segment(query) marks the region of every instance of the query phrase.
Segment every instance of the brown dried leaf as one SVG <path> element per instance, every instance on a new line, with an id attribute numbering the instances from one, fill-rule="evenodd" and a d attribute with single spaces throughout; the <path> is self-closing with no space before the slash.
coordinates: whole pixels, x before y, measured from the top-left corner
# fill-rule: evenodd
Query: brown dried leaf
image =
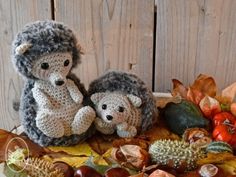
<path id="1" fill-rule="evenodd" d="M 236 82 L 227 87 L 222 91 L 222 96 L 224 97 L 228 97 L 226 98 L 230 99 L 231 102 L 234 100 L 236 92 Z"/>
<path id="2" fill-rule="evenodd" d="M 212 97 L 215 97 L 216 95 L 217 89 L 215 81 L 213 78 L 214 77 L 207 76 L 209 75 L 200 74 L 194 82 L 192 86 L 191 87 L 192 89 L 197 90 Z"/>
<path id="3" fill-rule="evenodd" d="M 196 104 L 197 105 L 199 104 L 202 99 L 203 97 L 204 99 L 204 95 L 203 92 L 202 92 L 197 89 L 190 87 L 189 88 L 187 94 L 187 100 L 188 100 Z"/>
<path id="4" fill-rule="evenodd" d="M 113 148 L 111 155 L 113 159 L 114 159 L 123 165 L 129 168 L 140 169 L 144 168 L 143 167 L 148 165 L 150 158 L 148 152 L 140 147 L 140 146 L 135 145 L 131 145 L 127 144 L 129 145 L 125 145 L 118 147 L 120 148 Z"/>
<path id="5" fill-rule="evenodd" d="M 173 87 L 173 89 L 171 93 L 173 97 L 180 96 L 185 99 L 187 98 L 187 90 L 188 90 L 183 84 L 183 83 L 176 79 L 172 79 Z"/>
<path id="6" fill-rule="evenodd" d="M 223 169 L 224 173 L 227 173 L 229 175 L 236 175 L 236 158 L 233 154 L 224 152 L 226 153 L 208 153 L 206 158 L 202 159 L 197 162 L 199 165 L 208 164 L 214 164 L 222 169 Z"/>
<path id="7" fill-rule="evenodd" d="M 146 142 L 148 141 L 141 138 L 120 138 L 115 140 L 114 140 L 112 144 L 113 146 L 114 147 L 119 148 L 121 146 L 130 144 L 128 145 L 135 145 L 139 146 L 143 149 L 146 149 L 147 150 L 149 146 L 148 142 Z"/>
<path id="8" fill-rule="evenodd" d="M 200 159 L 197 163 L 198 165 L 209 164 L 221 164 L 227 161 L 235 159 L 236 161 L 236 157 L 233 154 L 225 152 L 221 153 L 208 153 L 206 158 Z"/>
<path id="9" fill-rule="evenodd" d="M 158 126 L 156 125 L 151 129 L 143 133 L 141 136 L 145 137 L 148 141 L 149 144 L 153 143 L 155 141 L 160 139 L 164 139 L 179 140 L 180 138 L 179 136 L 175 134 L 170 131 L 164 126 L 160 122 Z"/>
<path id="10" fill-rule="evenodd" d="M 118 138 L 118 136 L 117 135 L 113 135 L 107 136 L 97 133 L 96 135 L 87 140 L 88 143 L 91 148 L 100 155 L 104 154 L 106 151 L 112 147 L 112 143 L 114 139 Z"/>
<path id="11" fill-rule="evenodd" d="M 0 129 L 0 145 L 1 143 L 0 150 L 0 162 L 6 161 L 7 156 L 6 153 L 11 151 L 12 152 L 16 150 L 16 148 L 24 148 L 29 149 L 29 155 L 31 156 L 38 157 L 44 155 L 46 152 L 44 148 L 33 142 L 27 137 L 14 134 L 5 130 Z"/>
<path id="12" fill-rule="evenodd" d="M 171 102 L 174 103 L 178 104 L 179 103 L 182 101 L 182 97 L 179 95 L 176 96 L 163 98 L 157 98 L 156 101 L 156 107 L 160 108 L 164 108 L 167 104 Z"/>

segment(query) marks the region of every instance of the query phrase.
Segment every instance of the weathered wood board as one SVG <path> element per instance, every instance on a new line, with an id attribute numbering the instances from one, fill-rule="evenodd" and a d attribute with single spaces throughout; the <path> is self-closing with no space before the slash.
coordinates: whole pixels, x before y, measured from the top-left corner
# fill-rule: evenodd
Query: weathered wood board
<path id="1" fill-rule="evenodd" d="M 121 70 L 136 73 L 140 78 L 144 80 L 149 87 L 152 88 L 153 62 L 153 37 L 154 33 L 153 29 L 154 23 L 154 0 L 94 0 L 90 1 L 86 0 L 55 0 L 55 20 L 61 21 L 74 28 L 75 31 L 81 45 L 85 50 L 86 54 L 83 56 L 81 65 L 74 71 L 81 79 L 83 83 L 87 86 L 91 81 L 110 69 Z"/>
<path id="2" fill-rule="evenodd" d="M 17 109 L 18 109 L 21 90 L 23 86 L 23 82 L 22 80 L 15 71 L 12 64 L 10 56 L 11 52 L 11 44 L 13 39 L 15 35 L 26 23 L 37 20 L 41 19 L 51 19 L 51 7 L 50 0 L 20 0 L 22 1 L 15 0 L 0 0 L 0 62 L 0 128 L 2 128 L 10 130 L 15 126 L 19 125 L 19 117 Z"/>
<path id="3" fill-rule="evenodd" d="M 195 78 L 201 73 L 209 74 L 215 78 L 220 90 L 230 84 L 236 81 L 236 9 L 236 0 L 156 0 L 157 11 L 156 26 L 156 32 L 155 83 L 154 85 L 155 91 L 167 92 L 172 86 L 171 79 L 176 78 L 183 82 L 187 85 L 192 83 Z"/>

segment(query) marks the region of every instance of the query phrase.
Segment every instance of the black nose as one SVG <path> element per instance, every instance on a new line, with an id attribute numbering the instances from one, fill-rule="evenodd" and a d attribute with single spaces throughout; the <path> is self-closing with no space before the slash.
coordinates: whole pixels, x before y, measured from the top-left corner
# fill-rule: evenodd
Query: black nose
<path id="1" fill-rule="evenodd" d="M 58 86 L 60 86 L 64 84 L 64 81 L 60 80 L 56 81 L 55 80 L 55 84 Z"/>
<path id="2" fill-rule="evenodd" d="M 108 115 L 106 116 L 107 120 L 112 120 L 114 118 L 110 115 Z"/>

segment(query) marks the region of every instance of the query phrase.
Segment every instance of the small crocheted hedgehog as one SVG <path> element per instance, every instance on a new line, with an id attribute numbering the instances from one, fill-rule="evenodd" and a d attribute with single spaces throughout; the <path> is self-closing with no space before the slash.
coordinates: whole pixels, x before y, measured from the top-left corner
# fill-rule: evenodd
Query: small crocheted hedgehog
<path id="1" fill-rule="evenodd" d="M 99 92 L 101 93 L 96 93 L 91 96 L 91 100 L 95 105 L 97 113 L 99 117 L 95 121 L 95 125 L 97 130 L 104 134 L 113 134 L 115 130 L 117 130 L 117 134 L 121 137 L 134 137 L 137 133 L 137 128 L 139 128 L 141 124 L 141 110 L 138 108 L 141 106 L 142 102 L 140 98 L 132 94 L 124 95 L 122 93 L 112 92 L 111 93 L 107 92 Z"/>
<path id="2" fill-rule="evenodd" d="M 89 94 L 96 110 L 98 116 L 95 120 L 95 125 L 97 130 L 104 134 L 111 134 L 115 132 L 121 137 L 132 137 L 136 136 L 139 131 L 144 131 L 148 129 L 157 119 L 157 110 L 152 94 L 146 87 L 144 83 L 136 76 L 132 74 L 121 72 L 112 71 L 108 73 L 97 79 L 90 84 L 89 90 Z"/>
<path id="3" fill-rule="evenodd" d="M 17 35 L 13 43 L 12 52 L 12 59 L 16 69 L 26 80 L 22 95 L 20 113 L 25 132 L 33 140 L 43 146 L 54 145 L 68 145 L 75 144 L 83 140 L 92 134 L 93 131 L 91 126 L 95 118 L 95 111 L 89 106 L 84 106 L 83 103 L 86 92 L 83 86 L 78 79 L 71 73 L 71 69 L 80 61 L 80 51 L 77 46 L 77 42 L 75 37 L 71 30 L 62 24 L 54 21 L 39 21 L 28 25 L 19 33 Z"/>

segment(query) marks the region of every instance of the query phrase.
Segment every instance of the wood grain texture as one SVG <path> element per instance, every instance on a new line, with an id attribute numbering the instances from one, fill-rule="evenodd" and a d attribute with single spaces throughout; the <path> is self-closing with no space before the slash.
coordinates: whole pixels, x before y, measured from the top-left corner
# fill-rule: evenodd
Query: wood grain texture
<path id="1" fill-rule="evenodd" d="M 232 0 L 156 0 L 157 9 L 156 30 L 156 49 L 155 72 L 155 91 L 159 91 L 166 92 L 172 88 L 171 78 L 176 78 L 187 85 L 191 84 L 197 76 L 201 73 L 209 74 L 215 78 L 220 90 L 236 80 L 236 52 L 235 48 L 236 44 L 236 1 Z"/>
<path id="2" fill-rule="evenodd" d="M 144 80 L 149 87 L 152 88 L 153 62 L 153 42 L 154 10 L 154 0 L 74 0 L 55 0 L 55 19 L 64 22 L 74 29 L 75 32 L 79 39 L 79 42 L 85 50 L 86 52 L 82 59 L 82 64 L 74 71 L 81 79 L 83 83 L 87 86 L 91 81 L 110 69 L 121 70 L 136 73 L 140 78 Z"/>
<path id="3" fill-rule="evenodd" d="M 35 20 L 44 19 L 51 19 L 51 9 L 50 0 L 7 0 L 0 0 L 0 62 L 0 128 L 3 128 L 9 130 L 15 126 L 19 125 L 19 117 L 17 109 L 18 109 L 21 92 L 23 85 L 23 81 L 14 70 L 12 65 L 10 56 L 11 52 L 11 44 L 14 37 L 17 32 L 27 23 Z"/>

